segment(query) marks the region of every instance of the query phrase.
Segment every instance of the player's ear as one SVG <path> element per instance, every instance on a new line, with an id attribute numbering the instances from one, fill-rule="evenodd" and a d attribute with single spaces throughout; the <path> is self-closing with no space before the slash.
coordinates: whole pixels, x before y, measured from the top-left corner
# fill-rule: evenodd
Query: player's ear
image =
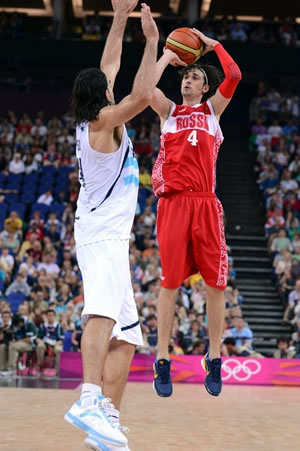
<path id="1" fill-rule="evenodd" d="M 203 86 L 203 92 L 206 93 L 209 91 L 210 87 L 210 86 L 206 84 L 206 85 Z"/>

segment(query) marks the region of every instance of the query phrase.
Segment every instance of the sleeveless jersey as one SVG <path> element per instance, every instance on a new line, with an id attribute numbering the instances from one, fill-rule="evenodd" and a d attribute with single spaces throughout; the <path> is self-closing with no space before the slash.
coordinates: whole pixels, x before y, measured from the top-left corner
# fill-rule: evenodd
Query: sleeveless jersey
<path id="1" fill-rule="evenodd" d="M 216 164 L 219 148 L 223 140 L 223 135 L 218 121 L 215 115 L 210 100 L 196 106 L 179 105 L 173 104 L 170 114 L 164 125 L 161 136 L 161 145 L 159 154 L 153 169 L 152 180 L 154 191 L 156 196 L 165 196 L 174 192 L 186 191 L 205 192 L 214 193 L 216 184 Z"/>
<path id="2" fill-rule="evenodd" d="M 138 162 L 134 157 L 132 144 L 124 127 L 121 143 L 119 149 L 112 153 L 101 153 L 92 149 L 89 143 L 89 123 L 83 123 L 76 127 L 76 155 L 78 160 L 80 188 L 75 219 L 74 234 L 77 247 L 85 244 L 108 239 L 129 239 L 136 209 L 139 180 Z"/>

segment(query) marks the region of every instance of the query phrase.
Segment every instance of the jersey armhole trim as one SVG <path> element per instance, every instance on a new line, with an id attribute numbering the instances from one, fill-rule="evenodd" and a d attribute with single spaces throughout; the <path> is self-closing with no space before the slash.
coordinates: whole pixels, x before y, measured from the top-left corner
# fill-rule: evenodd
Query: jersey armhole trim
<path id="1" fill-rule="evenodd" d="M 172 106 L 171 107 L 170 112 L 167 118 L 165 119 L 163 129 L 162 127 L 161 132 L 162 134 L 165 130 L 166 124 L 167 122 L 170 118 L 175 110 L 177 106 L 174 102 L 172 102 Z"/>

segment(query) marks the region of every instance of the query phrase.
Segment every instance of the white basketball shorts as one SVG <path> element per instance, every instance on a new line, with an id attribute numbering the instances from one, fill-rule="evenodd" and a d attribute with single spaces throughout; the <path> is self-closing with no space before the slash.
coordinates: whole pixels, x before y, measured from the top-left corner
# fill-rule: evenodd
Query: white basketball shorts
<path id="1" fill-rule="evenodd" d="M 88 315 L 96 315 L 111 318 L 116 321 L 111 338 L 115 337 L 119 340 L 123 340 L 134 345 L 143 345 L 142 335 L 135 301 L 132 288 L 129 261 L 129 240 L 105 240 L 79 246 L 76 251 L 78 263 L 80 268 L 83 280 L 84 296 L 84 308 L 82 314 L 82 318 L 84 322 L 88 320 Z"/>

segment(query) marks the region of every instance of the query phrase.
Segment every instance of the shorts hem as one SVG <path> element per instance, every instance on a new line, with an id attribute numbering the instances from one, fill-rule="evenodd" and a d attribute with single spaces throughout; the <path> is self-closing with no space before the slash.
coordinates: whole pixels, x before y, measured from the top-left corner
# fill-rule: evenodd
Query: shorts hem
<path id="1" fill-rule="evenodd" d="M 166 289 L 174 290 L 179 289 L 183 282 L 183 281 L 177 285 L 176 286 L 173 284 L 167 282 L 161 281 L 161 287 L 162 287 Z"/>
<path id="2" fill-rule="evenodd" d="M 77 249 L 81 247 L 89 245 L 94 244 L 105 241 L 128 241 L 131 239 L 129 238 L 102 238 L 104 239 L 99 239 L 92 241 L 82 242 L 78 244 L 75 241 L 76 249 Z"/>
<path id="3" fill-rule="evenodd" d="M 227 285 L 228 284 L 224 285 L 218 285 L 215 283 L 211 283 L 208 281 L 207 281 L 203 278 L 204 281 L 206 285 L 207 285 L 212 288 L 219 289 L 217 290 L 224 291 L 226 289 Z"/>
<path id="4" fill-rule="evenodd" d="M 103 317 L 114 320 L 116 324 L 117 322 L 117 318 L 107 312 L 91 311 L 83 311 L 81 315 L 83 322 L 87 322 L 88 318 L 84 318 L 87 317 L 90 315 L 99 316 L 99 317 Z"/>
<path id="5" fill-rule="evenodd" d="M 127 343 L 137 346 L 143 346 L 144 344 L 142 339 L 127 338 L 125 334 L 124 335 L 123 331 L 121 335 L 117 333 L 111 335 L 110 340 L 111 340 L 114 338 L 118 340 L 119 341 L 124 341 Z"/>

